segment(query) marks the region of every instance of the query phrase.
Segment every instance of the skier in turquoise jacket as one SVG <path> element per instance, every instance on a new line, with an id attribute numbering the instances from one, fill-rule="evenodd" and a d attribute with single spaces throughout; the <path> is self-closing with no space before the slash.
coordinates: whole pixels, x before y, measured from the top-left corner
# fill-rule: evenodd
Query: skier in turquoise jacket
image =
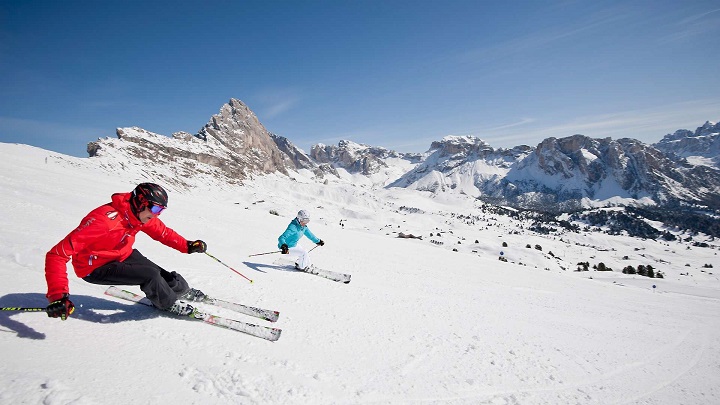
<path id="1" fill-rule="evenodd" d="M 295 265 L 298 270 L 307 270 L 312 264 L 307 250 L 301 246 L 297 245 L 298 241 L 305 236 L 314 243 L 319 246 L 324 246 L 324 241 L 314 235 L 307 226 L 310 220 L 309 214 L 304 210 L 300 210 L 297 215 L 290 223 L 287 228 L 278 239 L 278 248 L 280 248 L 282 254 L 292 254 L 297 255 Z"/>

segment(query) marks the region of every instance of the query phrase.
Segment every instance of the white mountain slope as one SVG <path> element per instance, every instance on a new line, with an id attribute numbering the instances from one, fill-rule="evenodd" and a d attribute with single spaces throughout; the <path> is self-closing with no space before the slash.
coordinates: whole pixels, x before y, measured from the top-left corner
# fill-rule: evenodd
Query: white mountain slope
<path id="1" fill-rule="evenodd" d="M 717 371 L 720 366 L 720 280 L 706 264 L 718 266 L 715 242 L 696 236 L 712 245 L 701 249 L 684 242 L 660 242 L 587 232 L 545 237 L 525 230 L 531 224 L 483 211 L 472 199 L 448 195 L 429 199 L 421 192 L 401 189 L 375 190 L 338 183 L 323 184 L 295 173 L 295 182 L 282 175 L 259 177 L 243 185 L 213 186 L 206 176 L 188 177 L 189 188 L 167 184 L 171 201 L 161 219 L 185 237 L 205 239 L 212 254 L 254 280 L 251 284 L 205 255 L 183 255 L 145 237 L 139 237 L 135 247 L 162 266 L 182 273 L 193 285 L 215 296 L 280 311 L 278 326 L 284 332 L 277 343 L 169 316 L 104 296 L 104 288 L 77 279 L 70 269 L 70 289 L 77 313 L 64 323 L 37 313 L 0 313 L 0 403 L 89 404 L 240 404 L 433 403 L 474 404 L 717 404 L 720 400 Z M 108 201 L 112 193 L 131 190 L 138 181 L 153 180 L 157 174 L 126 161 L 123 170 L 107 170 L 101 159 L 78 159 L 22 145 L 0 144 L 1 167 L 0 306 L 45 306 L 44 252 L 75 227 L 86 212 Z M 311 252 L 317 266 L 354 275 L 347 286 L 306 274 L 284 271 L 272 264 L 278 255 L 247 257 L 251 254 L 276 250 L 276 239 L 299 208 L 311 211 L 310 228 L 327 243 Z M 618 270 L 627 265 L 651 264 L 666 275 L 665 280 L 623 275 Z M 613 272 L 572 272 L 575 262 L 586 261 L 612 266 Z M 222 309 L 218 314 L 268 325 Z M 397 238 L 398 232 L 420 235 L 423 239 Z"/>

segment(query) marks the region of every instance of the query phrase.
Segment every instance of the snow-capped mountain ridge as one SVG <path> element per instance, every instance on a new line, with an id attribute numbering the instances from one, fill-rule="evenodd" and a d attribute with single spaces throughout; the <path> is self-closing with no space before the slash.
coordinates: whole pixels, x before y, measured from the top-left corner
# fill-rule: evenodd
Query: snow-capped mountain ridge
<path id="1" fill-rule="evenodd" d="M 419 162 L 422 158 L 422 154 L 401 153 L 381 147 L 375 147 L 357 143 L 347 140 L 340 140 L 337 146 L 320 144 L 314 145 L 311 150 L 311 155 L 312 159 L 319 163 L 326 163 L 331 164 L 335 167 L 343 168 L 352 173 L 360 173 L 364 175 L 370 175 L 378 173 L 381 169 L 389 167 L 388 160 L 393 159 L 401 159 L 413 163 Z"/>
<path id="2" fill-rule="evenodd" d="M 116 129 L 117 138 L 103 138 L 88 144 L 89 157 L 100 159 L 110 171 L 123 170 L 124 161 L 135 161 L 149 170 L 159 173 L 168 183 L 187 188 L 193 182 L 185 181 L 192 176 L 205 176 L 210 183 L 238 183 L 253 176 L 278 172 L 287 175 L 290 170 L 296 170 L 296 165 L 287 154 L 280 151 L 277 144 L 252 111 L 239 100 L 233 99 L 221 107 L 219 114 L 214 115 L 204 127 L 195 135 L 183 132 L 175 133 L 171 138 L 136 127 Z M 168 167 L 174 168 L 169 175 L 160 174 L 168 170 Z"/>
<path id="3" fill-rule="evenodd" d="M 268 132 L 255 115 L 244 103 L 236 99 L 231 99 L 229 103 L 222 106 L 219 114 L 213 116 L 209 122 L 200 130 L 196 136 L 206 141 L 216 141 L 238 157 L 247 170 L 251 172 L 272 173 L 278 171 L 287 175 L 287 169 L 293 165 L 288 161 L 288 156 L 280 151 Z"/>
<path id="4" fill-rule="evenodd" d="M 564 138 L 549 138 L 540 143 L 535 150 L 517 163 L 494 190 L 486 190 L 489 194 L 495 191 L 495 196 L 509 201 L 520 206 L 540 203 L 536 208 L 555 205 L 568 208 L 584 199 L 601 200 L 617 197 L 635 200 L 650 200 L 659 205 L 681 201 L 704 201 L 705 195 L 692 189 L 696 183 L 684 168 L 679 168 L 661 152 L 634 139 L 593 139 L 580 134 Z M 719 184 L 720 177 L 707 176 L 706 182 Z M 533 202 L 527 199 L 532 194 Z"/>
<path id="5" fill-rule="evenodd" d="M 563 138 L 547 138 L 536 147 L 520 146 L 510 149 L 494 149 L 480 139 L 471 137 L 447 137 L 438 142 L 433 142 L 431 150 L 424 161 L 391 185 L 433 192 L 459 192 L 491 202 L 523 208 L 557 211 L 578 209 L 590 205 L 588 201 L 623 200 L 627 203 L 633 203 L 665 205 L 689 202 L 715 206 L 720 190 L 720 173 L 714 169 L 675 162 L 659 150 L 634 139 L 595 139 L 582 135 L 575 135 Z"/>
<path id="6" fill-rule="evenodd" d="M 535 147 L 523 145 L 508 149 L 495 149 L 481 139 L 473 136 L 447 136 L 433 143 L 425 154 L 401 153 L 383 148 L 342 140 L 336 145 L 314 144 L 309 155 L 297 147 L 287 138 L 269 133 L 249 108 L 238 99 L 231 99 L 197 134 L 177 133 L 170 138 L 137 128 L 118 128 L 118 140 L 106 138 L 88 144 L 89 156 L 104 159 L 116 170 L 113 155 L 131 156 L 141 164 L 159 169 L 171 164 L 179 166 L 178 171 L 187 177 L 196 174 L 215 176 L 213 181 L 235 183 L 260 175 L 276 172 L 292 176 L 292 172 L 308 169 L 318 181 L 342 181 L 374 187 L 400 187 L 433 193 L 457 193 L 491 202 L 515 207 L 554 211 L 572 210 L 588 206 L 612 203 L 668 205 L 698 204 L 720 209 L 720 169 L 711 163 L 718 160 L 720 145 L 719 125 L 708 122 L 694 132 L 679 130 L 652 146 L 633 139 L 595 139 L 579 134 L 561 138 L 547 138 Z M 185 180 L 175 178 L 172 182 L 183 184 Z"/>
<path id="7" fill-rule="evenodd" d="M 526 146 L 521 146 L 510 149 L 493 149 L 484 141 L 478 138 L 467 136 L 448 136 L 439 141 L 433 142 L 423 162 L 397 180 L 391 186 L 408 188 L 433 192 L 443 192 L 453 190 L 473 196 L 480 196 L 482 184 L 498 182 L 506 175 L 514 163 L 526 155 L 531 149 Z"/>
<path id="8" fill-rule="evenodd" d="M 657 149 L 678 159 L 683 158 L 696 165 L 705 165 L 717 168 L 720 168 L 720 124 L 707 121 L 703 126 L 697 128 L 694 132 L 683 129 L 667 135 L 659 142 L 653 145 Z"/>

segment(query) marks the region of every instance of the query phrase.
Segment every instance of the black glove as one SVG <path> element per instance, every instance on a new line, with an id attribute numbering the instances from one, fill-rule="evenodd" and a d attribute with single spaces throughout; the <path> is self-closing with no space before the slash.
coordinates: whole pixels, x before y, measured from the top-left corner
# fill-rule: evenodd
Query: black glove
<path id="1" fill-rule="evenodd" d="M 289 254 L 289 248 L 287 244 L 282 244 L 281 247 L 281 254 Z"/>
<path id="2" fill-rule="evenodd" d="M 316 244 L 319 246 L 324 246 L 325 242 L 322 240 L 321 240 Z"/>
<path id="3" fill-rule="evenodd" d="M 52 302 L 47 306 L 46 310 L 48 317 L 56 318 L 60 317 L 63 321 L 67 319 L 74 311 L 74 304 L 70 300 L 68 294 L 64 294 L 62 298 L 58 300 Z"/>
<path id="4" fill-rule="evenodd" d="M 198 240 L 194 241 L 188 241 L 188 253 L 205 253 L 207 249 L 207 246 L 205 242 L 201 240 Z"/>

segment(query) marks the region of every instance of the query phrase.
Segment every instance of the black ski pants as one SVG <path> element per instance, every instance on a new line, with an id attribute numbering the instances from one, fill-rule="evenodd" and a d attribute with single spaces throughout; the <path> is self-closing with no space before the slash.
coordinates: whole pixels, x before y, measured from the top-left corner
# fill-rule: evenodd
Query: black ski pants
<path id="1" fill-rule="evenodd" d="M 145 257 L 141 253 L 134 249 L 130 256 L 122 262 L 117 261 L 106 264 L 96 269 L 90 274 L 82 279 L 86 282 L 103 285 L 139 285 L 146 296 L 157 308 L 168 309 L 176 300 L 178 296 L 183 294 L 189 290 L 189 284 L 179 273 L 166 271 Z"/>

